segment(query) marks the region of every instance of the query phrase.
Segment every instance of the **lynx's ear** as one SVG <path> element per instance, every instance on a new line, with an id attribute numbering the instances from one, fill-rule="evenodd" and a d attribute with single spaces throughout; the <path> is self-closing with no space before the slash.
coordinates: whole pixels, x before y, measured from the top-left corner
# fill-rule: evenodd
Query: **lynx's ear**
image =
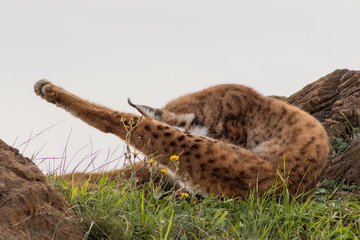
<path id="1" fill-rule="evenodd" d="M 137 105 L 132 103 L 132 102 L 129 97 L 128 100 L 128 102 L 130 106 L 134 107 L 136 109 L 143 115 L 146 117 L 160 121 L 162 120 L 162 110 L 161 110 L 144 105 Z"/>

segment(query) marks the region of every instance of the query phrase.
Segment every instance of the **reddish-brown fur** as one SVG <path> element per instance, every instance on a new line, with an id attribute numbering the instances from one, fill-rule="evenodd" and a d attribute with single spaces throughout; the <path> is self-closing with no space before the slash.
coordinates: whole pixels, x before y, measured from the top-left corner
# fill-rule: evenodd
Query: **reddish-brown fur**
<path id="1" fill-rule="evenodd" d="M 267 98 L 244 86 L 231 84 L 215 86 L 202 91 L 184 96 L 169 103 L 163 109 L 155 109 L 144 106 L 132 105 L 145 115 L 139 124 L 132 132 L 130 136 L 130 144 L 146 155 L 156 154 L 156 161 L 170 170 L 175 172 L 175 164 L 169 159 L 171 155 L 180 155 L 177 177 L 183 180 L 186 178 L 186 187 L 193 187 L 198 186 L 198 191 L 204 195 L 213 194 L 245 198 L 255 186 L 260 196 L 273 185 L 277 175 L 288 178 L 288 191 L 293 195 L 310 191 L 318 184 L 320 175 L 325 166 L 329 150 L 327 135 L 320 123 L 310 115 L 295 107 L 275 99 Z M 136 115 L 112 110 L 86 101 L 45 80 L 40 80 L 35 86 L 36 93 L 46 100 L 63 108 L 92 126 L 106 133 L 112 133 L 125 140 L 127 132 L 122 121 L 129 125 L 132 118 L 136 124 L 140 118 Z M 187 131 L 193 127 L 202 127 L 208 131 L 205 137 Z M 192 114 L 191 123 L 184 121 L 185 114 Z M 154 116 L 145 113 L 144 108 L 156 112 Z"/>

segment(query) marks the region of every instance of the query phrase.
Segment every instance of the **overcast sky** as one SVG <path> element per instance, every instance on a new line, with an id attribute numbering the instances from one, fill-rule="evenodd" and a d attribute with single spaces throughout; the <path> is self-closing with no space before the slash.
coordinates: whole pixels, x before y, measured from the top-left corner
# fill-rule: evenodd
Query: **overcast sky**
<path id="1" fill-rule="evenodd" d="M 45 78 L 84 98 L 121 111 L 136 112 L 127 105 L 126 98 L 131 97 L 133 102 L 158 107 L 179 96 L 221 83 L 235 83 L 247 85 L 266 95 L 291 95 L 306 85 L 338 68 L 360 69 L 360 0 L 271 0 L 235 1 L 187 0 L 175 1 L 139 0 L 133 1 L 64 0 L 60 1 L 38 0 L 0 0 L 0 74 L 1 88 L 0 101 L 1 113 L 0 138 L 23 151 L 29 158 L 35 153 L 37 158 L 62 158 L 65 151 L 67 159 L 73 159 L 67 171 L 71 171 L 84 158 L 86 162 L 77 169 L 84 170 L 90 161 L 86 156 L 99 150 L 100 154 L 96 159 L 96 164 L 89 166 L 88 171 L 100 166 L 107 159 L 113 160 L 120 156 L 123 148 L 121 140 L 93 129 L 62 110 L 42 100 L 33 93 L 33 85 L 38 79 Z M 45 160 L 40 166 L 43 171 L 53 170 L 60 164 L 60 160 Z M 21 143 L 40 133 L 26 145 Z M 108 158 L 109 148 L 114 154 Z M 41 133 L 53 124 L 57 125 Z"/>

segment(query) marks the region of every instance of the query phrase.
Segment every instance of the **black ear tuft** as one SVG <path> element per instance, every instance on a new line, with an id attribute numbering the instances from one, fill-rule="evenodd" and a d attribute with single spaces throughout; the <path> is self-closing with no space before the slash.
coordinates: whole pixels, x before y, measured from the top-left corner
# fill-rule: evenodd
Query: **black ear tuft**
<path id="1" fill-rule="evenodd" d="M 136 105 L 132 103 L 132 102 L 130 98 L 128 98 L 128 104 L 133 107 L 136 108 Z"/>

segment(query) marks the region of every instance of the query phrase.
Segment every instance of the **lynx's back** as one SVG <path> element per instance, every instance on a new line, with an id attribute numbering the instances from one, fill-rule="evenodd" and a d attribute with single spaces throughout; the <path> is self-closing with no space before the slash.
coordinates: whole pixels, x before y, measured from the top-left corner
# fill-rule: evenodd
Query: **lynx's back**
<path id="1" fill-rule="evenodd" d="M 313 189 L 319 181 L 320 175 L 325 167 L 329 151 L 328 138 L 326 133 L 319 121 L 307 113 L 282 101 L 262 96 L 251 89 L 241 85 L 227 84 L 212 87 L 199 92 L 187 95 L 174 100 L 161 109 L 156 109 L 158 119 L 170 125 L 182 128 L 187 131 L 198 133 L 203 136 L 219 140 L 247 150 L 268 162 L 283 176 L 287 177 L 289 190 L 293 193 L 309 191 Z M 254 169 L 249 169 L 249 174 L 254 173 Z M 206 151 L 200 154 L 206 156 Z"/>

